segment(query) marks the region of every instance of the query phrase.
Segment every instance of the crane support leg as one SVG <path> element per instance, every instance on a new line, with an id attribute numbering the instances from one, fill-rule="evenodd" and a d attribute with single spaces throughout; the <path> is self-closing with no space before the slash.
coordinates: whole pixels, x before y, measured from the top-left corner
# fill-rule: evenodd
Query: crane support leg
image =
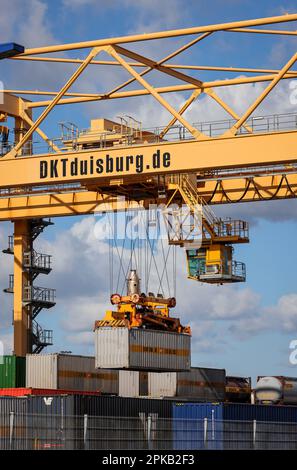
<path id="1" fill-rule="evenodd" d="M 14 353 L 18 356 L 25 356 L 27 352 L 31 352 L 31 323 L 30 306 L 23 306 L 24 288 L 29 283 L 28 273 L 23 269 L 24 261 L 24 253 L 31 250 L 30 224 L 30 220 L 18 220 L 14 222 L 14 303 L 13 307 L 14 335 Z"/>

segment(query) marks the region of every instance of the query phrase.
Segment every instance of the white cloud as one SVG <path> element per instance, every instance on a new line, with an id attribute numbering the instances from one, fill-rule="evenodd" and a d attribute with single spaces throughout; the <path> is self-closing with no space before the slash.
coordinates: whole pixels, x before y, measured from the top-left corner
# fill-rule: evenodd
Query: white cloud
<path id="1" fill-rule="evenodd" d="M 297 293 L 292 293 L 281 296 L 275 305 L 259 308 L 255 310 L 255 314 L 253 318 L 242 318 L 238 323 L 231 326 L 230 331 L 239 337 L 245 338 L 257 334 L 261 334 L 262 332 L 275 331 L 286 333 L 295 333 L 297 326 Z"/>
<path id="2" fill-rule="evenodd" d="M 12 354 L 13 350 L 13 336 L 12 331 L 2 331 L 0 337 L 0 342 L 2 342 L 4 355 L 8 355 Z"/>
<path id="3" fill-rule="evenodd" d="M 283 295 L 278 301 L 276 306 L 268 307 L 264 310 L 266 317 L 272 319 L 272 322 L 276 323 L 280 323 L 281 329 L 287 332 L 295 332 L 297 328 L 297 294 L 291 293 L 292 294 Z"/>
<path id="4" fill-rule="evenodd" d="M 46 3 L 40 0 L 28 0 L 24 2 L 21 0 L 3 0 L 6 5 L 2 5 L 0 20 L 0 40 L 4 42 L 8 40 L 19 42 L 26 47 L 40 46 L 54 42 L 55 38 L 51 30 L 51 26 L 47 19 L 47 15 L 48 7 Z"/>
<path id="5" fill-rule="evenodd" d="M 73 299 L 63 302 L 59 306 L 59 310 L 62 311 L 67 312 L 69 307 L 71 307 L 71 313 L 66 315 L 61 321 L 61 325 L 64 330 L 68 332 L 91 332 L 93 328 L 95 321 L 102 318 L 104 315 L 106 310 L 111 308 L 109 301 L 108 291 L 106 288 L 105 296 L 101 295 L 95 295 L 92 297 L 74 296 Z M 99 300 L 105 300 L 105 303 Z"/>
<path id="6" fill-rule="evenodd" d="M 250 226 L 258 224 L 261 220 L 266 220 L 272 222 L 277 222 L 296 221 L 297 205 L 297 200 L 292 198 L 285 200 L 261 201 L 242 204 L 227 204 L 215 206 L 214 209 L 217 215 L 223 217 L 232 217 L 230 218 L 245 220 L 249 222 Z"/>

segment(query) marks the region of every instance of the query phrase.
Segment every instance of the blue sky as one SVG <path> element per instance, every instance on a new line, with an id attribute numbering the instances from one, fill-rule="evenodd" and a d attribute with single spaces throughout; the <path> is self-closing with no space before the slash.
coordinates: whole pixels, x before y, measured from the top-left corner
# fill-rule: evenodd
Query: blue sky
<path id="1" fill-rule="evenodd" d="M 236 248 L 236 258 L 247 263 L 248 278 L 245 285 L 233 287 L 201 286 L 186 278 L 185 261 L 181 252 L 178 256 L 180 266 L 178 273 L 178 314 L 193 327 L 193 364 L 226 368 L 229 374 L 256 375 L 297 375 L 297 370 L 289 364 L 289 342 L 297 337 L 297 289 L 296 200 L 278 202 L 245 204 L 215 208 L 220 215 L 235 215 L 250 222 L 250 244 Z M 290 1 L 212 0 L 214 1 L 148 0 L 70 0 L 58 1 L 30 0 L 3 0 L 0 22 L 0 42 L 15 41 L 30 47 L 178 28 L 278 15 L 296 10 L 296 2 Z M 39 283 L 57 288 L 57 305 L 54 310 L 40 314 L 40 324 L 55 330 L 56 343 L 52 351 L 69 350 L 83 354 L 92 354 L 92 326 L 94 318 L 100 318 L 108 306 L 109 291 L 105 273 L 107 250 L 93 237 L 95 217 L 57 219 L 55 227 L 49 229 L 39 242 L 40 248 L 54 255 L 54 272 Z M 219 65 L 274 68 L 283 65 L 296 50 L 296 39 L 246 35 L 239 36 L 232 33 L 218 33 L 173 62 Z M 75 105 L 56 109 L 42 127 L 52 136 L 59 134 L 57 121 L 72 120 L 80 127 L 88 127 L 90 118 L 103 116 L 113 118 L 121 112 L 128 112 L 143 121 L 144 127 L 168 122 L 168 115 L 152 100 L 140 99 L 100 105 L 96 103 L 82 106 Z M 3 61 L 0 65 L 0 79 L 11 88 L 58 89 L 74 69 L 71 65 L 38 66 L 34 64 Z M 75 86 L 77 91 L 102 91 L 127 77 L 103 68 L 89 70 Z M 277 89 L 261 107 L 259 113 L 297 112 L 289 100 L 289 84 L 285 83 Z M 243 111 L 262 89 L 260 85 L 235 89 L 234 95 L 223 89 L 221 94 L 238 112 Z M 215 120 L 226 117 L 222 111 L 203 98 L 200 105 L 195 104 L 186 116 L 191 121 Z M 187 39 L 164 41 L 160 49 L 152 41 L 146 49 L 141 44 L 134 49 L 143 50 L 152 58 L 159 58 L 185 43 Z M 11 303 L 0 293 L 2 307 L 3 335 L 9 352 L 11 333 Z M 0 289 L 4 288 L 12 263 L 1 255 Z M 199 72 L 198 76 L 203 80 L 226 77 L 222 72 Z M 3 245 L 12 224 L 1 224 L 0 241 Z M 167 97 L 177 108 L 186 97 L 173 95 Z M 72 51 L 66 57 L 84 57 L 85 52 Z M 162 83 L 156 74 L 151 74 L 152 84 Z M 274 27 L 296 29 L 296 23 Z"/>

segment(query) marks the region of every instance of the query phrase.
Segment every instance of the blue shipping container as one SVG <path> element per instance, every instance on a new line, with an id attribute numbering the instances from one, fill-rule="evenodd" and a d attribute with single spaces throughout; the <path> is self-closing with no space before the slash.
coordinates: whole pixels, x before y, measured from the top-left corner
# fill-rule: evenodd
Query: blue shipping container
<path id="1" fill-rule="evenodd" d="M 223 406 L 206 403 L 174 403 L 172 412 L 173 420 L 173 434 L 174 444 L 173 448 L 176 450 L 199 450 L 207 448 L 210 449 L 222 449 L 223 415 Z M 206 417 L 208 422 L 205 422 Z"/>
<path id="2" fill-rule="evenodd" d="M 258 422 L 260 427 L 261 422 L 286 423 L 297 423 L 297 407 L 291 406 L 280 406 L 222 403 L 213 404 L 209 403 L 174 403 L 172 415 L 173 417 L 173 448 L 177 450 L 185 449 L 186 450 L 217 449 L 240 448 L 248 449 L 253 448 L 253 425 L 254 421 Z"/>

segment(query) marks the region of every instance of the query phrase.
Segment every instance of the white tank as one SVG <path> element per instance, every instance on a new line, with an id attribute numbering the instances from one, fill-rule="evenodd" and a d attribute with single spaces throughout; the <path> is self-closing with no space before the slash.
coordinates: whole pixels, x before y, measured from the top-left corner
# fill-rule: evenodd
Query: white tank
<path id="1" fill-rule="evenodd" d="M 282 382 L 278 378 L 274 377 L 259 377 L 255 389 L 255 397 L 257 402 L 264 402 L 275 403 L 279 402 L 282 398 L 282 388 L 283 390 Z"/>
<path id="2" fill-rule="evenodd" d="M 128 277 L 127 282 L 127 295 L 131 295 L 136 294 L 140 295 L 140 280 L 139 278 L 136 270 L 131 270 Z"/>
<path id="3" fill-rule="evenodd" d="M 258 377 L 257 385 L 255 389 L 256 401 L 262 403 L 260 402 L 280 403 L 286 405 L 297 405 L 297 377 L 289 377 L 279 376 L 277 377 Z"/>

